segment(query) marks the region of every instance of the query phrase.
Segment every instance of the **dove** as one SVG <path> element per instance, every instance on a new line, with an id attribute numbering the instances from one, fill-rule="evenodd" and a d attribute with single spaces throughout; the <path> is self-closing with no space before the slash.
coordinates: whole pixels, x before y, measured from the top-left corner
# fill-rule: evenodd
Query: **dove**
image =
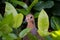
<path id="1" fill-rule="evenodd" d="M 27 28 L 31 28 L 30 34 L 31 33 L 33 35 L 35 35 L 38 39 L 39 40 L 44 40 L 44 38 L 43 38 L 38 34 L 37 29 L 35 25 L 35 23 L 34 16 L 32 14 L 28 14 L 27 16 L 26 14 L 26 19 L 25 20 L 27 23 Z M 28 36 L 27 35 L 22 39 L 25 40 L 29 40 Z"/>

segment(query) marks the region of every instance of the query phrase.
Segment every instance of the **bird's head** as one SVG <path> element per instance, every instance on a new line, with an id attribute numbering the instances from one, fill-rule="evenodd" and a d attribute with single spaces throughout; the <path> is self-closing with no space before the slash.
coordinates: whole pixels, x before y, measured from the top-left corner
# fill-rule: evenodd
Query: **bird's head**
<path id="1" fill-rule="evenodd" d="M 26 19 L 25 19 L 27 23 L 30 22 L 34 22 L 34 16 L 32 14 L 28 14 L 26 17 Z"/>

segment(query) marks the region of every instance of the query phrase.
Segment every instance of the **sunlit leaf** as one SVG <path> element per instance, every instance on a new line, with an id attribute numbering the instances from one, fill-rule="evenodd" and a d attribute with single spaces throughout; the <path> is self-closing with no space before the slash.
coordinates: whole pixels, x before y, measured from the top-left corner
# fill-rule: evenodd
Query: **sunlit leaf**
<path id="1" fill-rule="evenodd" d="M 7 2 L 5 2 L 6 4 L 5 12 L 5 16 L 12 13 L 14 16 L 18 14 L 17 13 L 16 9 L 12 6 L 13 5 Z"/>
<path id="2" fill-rule="evenodd" d="M 30 32 L 31 28 L 27 28 L 25 29 L 19 33 L 19 37 L 22 38 L 28 34 Z"/>
<path id="3" fill-rule="evenodd" d="M 19 14 L 14 17 L 14 21 L 13 28 L 17 28 L 22 24 L 23 18 L 23 14 L 19 13 L 21 14 Z"/>
<path id="4" fill-rule="evenodd" d="M 11 14 L 7 15 L 6 15 L 2 21 L 2 25 L 7 24 L 10 26 L 14 25 L 13 24 L 13 15 Z"/>
<path id="5" fill-rule="evenodd" d="M 60 30 L 56 31 L 51 32 L 51 38 L 54 40 L 60 40 Z"/>
<path id="6" fill-rule="evenodd" d="M 38 32 L 41 36 L 45 36 L 48 35 L 48 31 L 49 25 L 49 21 L 47 13 L 42 9 L 38 17 Z"/>

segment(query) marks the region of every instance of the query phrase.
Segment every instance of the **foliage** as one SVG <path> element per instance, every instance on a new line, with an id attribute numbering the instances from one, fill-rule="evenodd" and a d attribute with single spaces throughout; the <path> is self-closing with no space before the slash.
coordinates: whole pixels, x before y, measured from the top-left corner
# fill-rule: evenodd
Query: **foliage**
<path id="1" fill-rule="evenodd" d="M 27 36 L 27 33 L 29 33 L 31 29 L 29 28 L 24 29 L 21 33 L 20 31 L 19 37 L 23 38 L 26 34 Z"/>
<path id="2" fill-rule="evenodd" d="M 5 13 L 4 13 L 4 17 L 2 17 L 2 15 L 0 14 L 0 36 L 2 38 L 2 40 L 21 40 L 24 36 L 28 35 L 28 36 L 30 40 L 38 40 L 38 38 L 30 33 L 29 33 L 31 29 L 30 28 L 25 28 L 25 29 L 21 30 L 21 28 L 22 26 L 24 27 L 25 25 L 23 25 L 24 24 L 23 19 L 26 18 L 24 16 L 25 16 L 30 13 L 33 14 L 35 19 L 38 19 L 38 20 L 34 20 L 37 21 L 35 23 L 37 24 L 37 28 L 39 29 L 37 31 L 41 37 L 42 36 L 45 40 L 60 40 L 60 5 L 59 5 L 60 4 L 60 1 L 59 0 L 6 0 L 5 3 L 7 5 L 5 6 Z M 49 28 L 51 28 L 50 30 Z M 37 22 L 37 23 L 36 23 Z M 22 25 L 22 26 L 21 26 Z M 49 30 L 48 29 L 49 29 Z M 53 30 L 52 29 L 53 29 Z M 52 31 L 51 31 L 52 30 Z M 50 31 L 50 32 L 49 32 Z"/>
<path id="3" fill-rule="evenodd" d="M 21 26 L 23 20 L 23 14 L 19 13 L 18 15 L 16 10 L 14 8 L 10 3 L 6 2 L 6 9 L 5 10 L 7 10 L 7 11 L 5 11 L 5 14 L 3 18 L 0 14 L 0 17 L 1 19 L 0 19 L 0 32 L 1 34 L 0 34 L 0 38 L 2 36 L 2 38 L 3 40 L 14 40 L 14 39 L 17 39 L 17 36 L 13 33 L 13 27 L 14 29 L 17 29 L 19 26 Z M 8 8 L 8 7 L 10 7 Z M 11 8 L 9 9 L 9 8 Z"/>
<path id="4" fill-rule="evenodd" d="M 48 35 L 49 21 L 48 16 L 44 10 L 42 9 L 39 15 L 38 20 L 38 33 L 42 36 L 44 36 Z"/>

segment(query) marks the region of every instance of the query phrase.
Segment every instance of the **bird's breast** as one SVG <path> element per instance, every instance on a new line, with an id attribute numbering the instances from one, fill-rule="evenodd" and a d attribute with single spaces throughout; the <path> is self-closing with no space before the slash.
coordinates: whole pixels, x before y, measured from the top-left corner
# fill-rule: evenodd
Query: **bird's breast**
<path id="1" fill-rule="evenodd" d="M 37 33 L 37 28 L 35 26 L 30 32 L 34 35 Z"/>

